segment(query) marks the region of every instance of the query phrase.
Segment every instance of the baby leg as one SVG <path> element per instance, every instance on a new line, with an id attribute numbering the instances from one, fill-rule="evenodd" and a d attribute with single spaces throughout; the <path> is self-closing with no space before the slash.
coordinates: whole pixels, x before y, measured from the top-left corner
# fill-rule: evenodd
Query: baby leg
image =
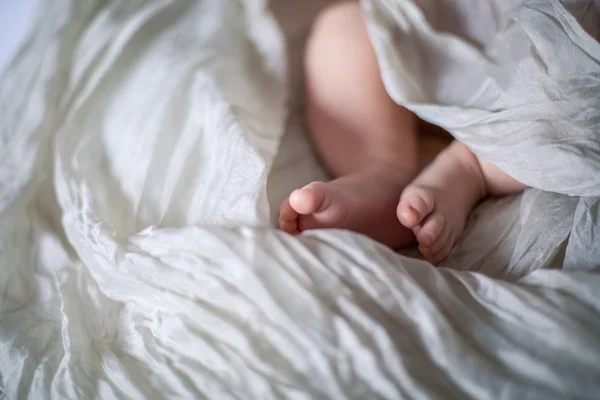
<path id="1" fill-rule="evenodd" d="M 403 191 L 397 210 L 398 218 L 403 225 L 413 230 L 418 241 L 420 251 L 427 260 L 436 263 L 446 258 L 464 230 L 465 224 L 472 209 L 477 202 L 488 195 L 505 195 L 522 191 L 527 187 L 515 180 L 491 164 L 475 156 L 465 145 L 455 140 L 451 145 L 436 158 L 433 163 L 420 173 L 418 177 Z"/>
<path id="2" fill-rule="evenodd" d="M 374 51 L 371 46 L 358 2 L 343 2 L 326 9 L 319 17 L 308 42 L 305 60 L 306 88 L 305 109 L 309 132 L 323 162 L 337 179 L 327 183 L 316 182 L 294 191 L 280 208 L 280 229 L 293 234 L 309 229 L 326 228 L 347 229 L 362 233 L 391 247 L 404 247 L 414 241 L 413 233 L 399 223 L 395 211 L 401 192 L 418 171 L 418 157 L 416 131 L 418 122 L 413 114 L 394 103 L 385 90 Z"/>

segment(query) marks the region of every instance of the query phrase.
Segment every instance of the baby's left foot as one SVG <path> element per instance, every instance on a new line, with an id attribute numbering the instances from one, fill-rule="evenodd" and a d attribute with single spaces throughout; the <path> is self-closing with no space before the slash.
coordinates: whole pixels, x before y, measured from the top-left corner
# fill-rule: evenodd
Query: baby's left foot
<path id="1" fill-rule="evenodd" d="M 486 195 L 484 178 L 478 161 L 474 154 L 462 143 L 455 141 L 445 150 L 410 184 L 403 190 L 397 210 L 398 219 L 405 227 L 412 229 L 419 243 L 419 249 L 425 259 L 433 263 L 438 263 L 446 258 L 462 234 L 469 215 L 475 204 Z"/>

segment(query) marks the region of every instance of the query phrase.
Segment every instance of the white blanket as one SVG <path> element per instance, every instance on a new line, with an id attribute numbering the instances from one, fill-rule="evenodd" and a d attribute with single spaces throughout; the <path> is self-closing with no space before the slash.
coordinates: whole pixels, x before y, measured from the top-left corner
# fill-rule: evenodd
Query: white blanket
<path id="1" fill-rule="evenodd" d="M 310 232 L 296 239 L 270 227 L 278 200 L 288 189 L 320 174 L 302 134 L 297 118 L 292 118 L 277 161 L 273 161 L 288 115 L 298 114 L 296 68 L 292 68 L 293 85 L 286 81 L 284 38 L 262 0 L 161 0 L 142 2 L 56 0 L 42 4 L 36 29 L 0 81 L 0 389 L 7 398 L 294 398 L 539 398 L 592 397 L 600 391 L 600 308 L 597 234 L 599 213 L 598 202 L 537 191 L 485 203 L 474 214 L 465 237 L 442 269 L 398 254 L 360 235 L 336 231 Z M 288 60 L 296 61 L 309 20 L 318 7 L 316 2 L 276 3 L 289 46 Z M 288 153 L 309 161 L 293 161 Z"/>
<path id="2" fill-rule="evenodd" d="M 364 0 L 372 39 L 382 66 L 383 78 L 392 97 L 425 119 L 445 128 L 475 152 L 524 184 L 542 190 L 581 196 L 600 196 L 600 41 L 600 2 L 596 0 L 529 0 L 503 14 L 506 5 L 514 4 L 515 0 L 496 0 L 484 2 L 473 0 L 418 0 L 422 8 L 407 0 Z"/>

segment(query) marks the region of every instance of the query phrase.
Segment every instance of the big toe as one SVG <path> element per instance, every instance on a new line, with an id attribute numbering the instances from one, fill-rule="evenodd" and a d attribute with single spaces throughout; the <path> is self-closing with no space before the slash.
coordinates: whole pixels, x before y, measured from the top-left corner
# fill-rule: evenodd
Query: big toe
<path id="1" fill-rule="evenodd" d="M 326 185 L 322 182 L 314 182 L 306 186 L 291 193 L 289 200 L 290 206 L 298 213 L 302 215 L 308 215 L 316 212 L 323 208 L 323 204 L 326 197 Z"/>
<path id="2" fill-rule="evenodd" d="M 410 229 L 412 229 L 423 221 L 432 211 L 434 207 L 434 198 L 431 191 L 423 188 L 409 186 L 403 191 L 397 210 L 397 217 L 401 224 Z"/>
<path id="3" fill-rule="evenodd" d="M 279 225 L 281 230 L 291 234 L 295 234 L 299 233 L 298 224 L 298 214 L 291 206 L 288 199 L 286 199 L 280 208 L 279 221 Z"/>

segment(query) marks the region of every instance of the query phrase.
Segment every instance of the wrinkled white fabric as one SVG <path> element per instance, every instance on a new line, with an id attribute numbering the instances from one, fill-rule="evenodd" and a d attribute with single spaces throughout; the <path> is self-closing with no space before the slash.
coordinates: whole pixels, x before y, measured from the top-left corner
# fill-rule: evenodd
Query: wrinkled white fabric
<path id="1" fill-rule="evenodd" d="M 368 0 L 364 2 L 374 46 L 378 54 L 386 87 L 393 98 L 425 119 L 443 127 L 485 159 L 526 185 L 543 190 L 571 195 L 600 196 L 600 44 L 600 2 L 596 0 L 570 0 L 565 7 L 560 0 L 528 0 L 509 11 L 505 22 L 498 22 L 503 10 L 515 1 L 492 1 L 488 2 L 449 0 L 437 2 L 423 0 L 417 1 L 423 8 L 408 0 Z M 441 26 L 472 26 L 463 37 L 456 33 L 436 30 L 426 17 L 433 12 L 446 18 L 437 24 Z M 471 31 L 488 40 L 478 45 L 469 40 Z M 452 9 L 462 9 L 464 13 L 451 13 Z M 468 7 L 476 2 L 480 7 Z"/>
<path id="2" fill-rule="evenodd" d="M 282 192 L 319 172 L 304 138 L 297 117 L 292 118 L 277 161 L 274 157 L 289 112 L 298 115 L 296 80 L 289 98 L 284 59 L 297 60 L 306 28 L 290 34 L 289 24 L 314 16 L 297 2 L 277 3 L 291 53 L 286 57 L 282 35 L 262 0 L 144 1 L 127 2 L 59 0 L 42 4 L 36 30 L 0 81 L 0 387 L 6 398 L 213 398 L 217 399 L 412 398 L 592 398 L 600 391 L 600 307 L 597 244 L 598 207 L 594 199 L 570 197 L 537 191 L 484 203 L 474 214 L 465 236 L 443 269 L 399 255 L 358 234 L 334 231 L 312 232 L 295 239 L 269 226 Z"/>

